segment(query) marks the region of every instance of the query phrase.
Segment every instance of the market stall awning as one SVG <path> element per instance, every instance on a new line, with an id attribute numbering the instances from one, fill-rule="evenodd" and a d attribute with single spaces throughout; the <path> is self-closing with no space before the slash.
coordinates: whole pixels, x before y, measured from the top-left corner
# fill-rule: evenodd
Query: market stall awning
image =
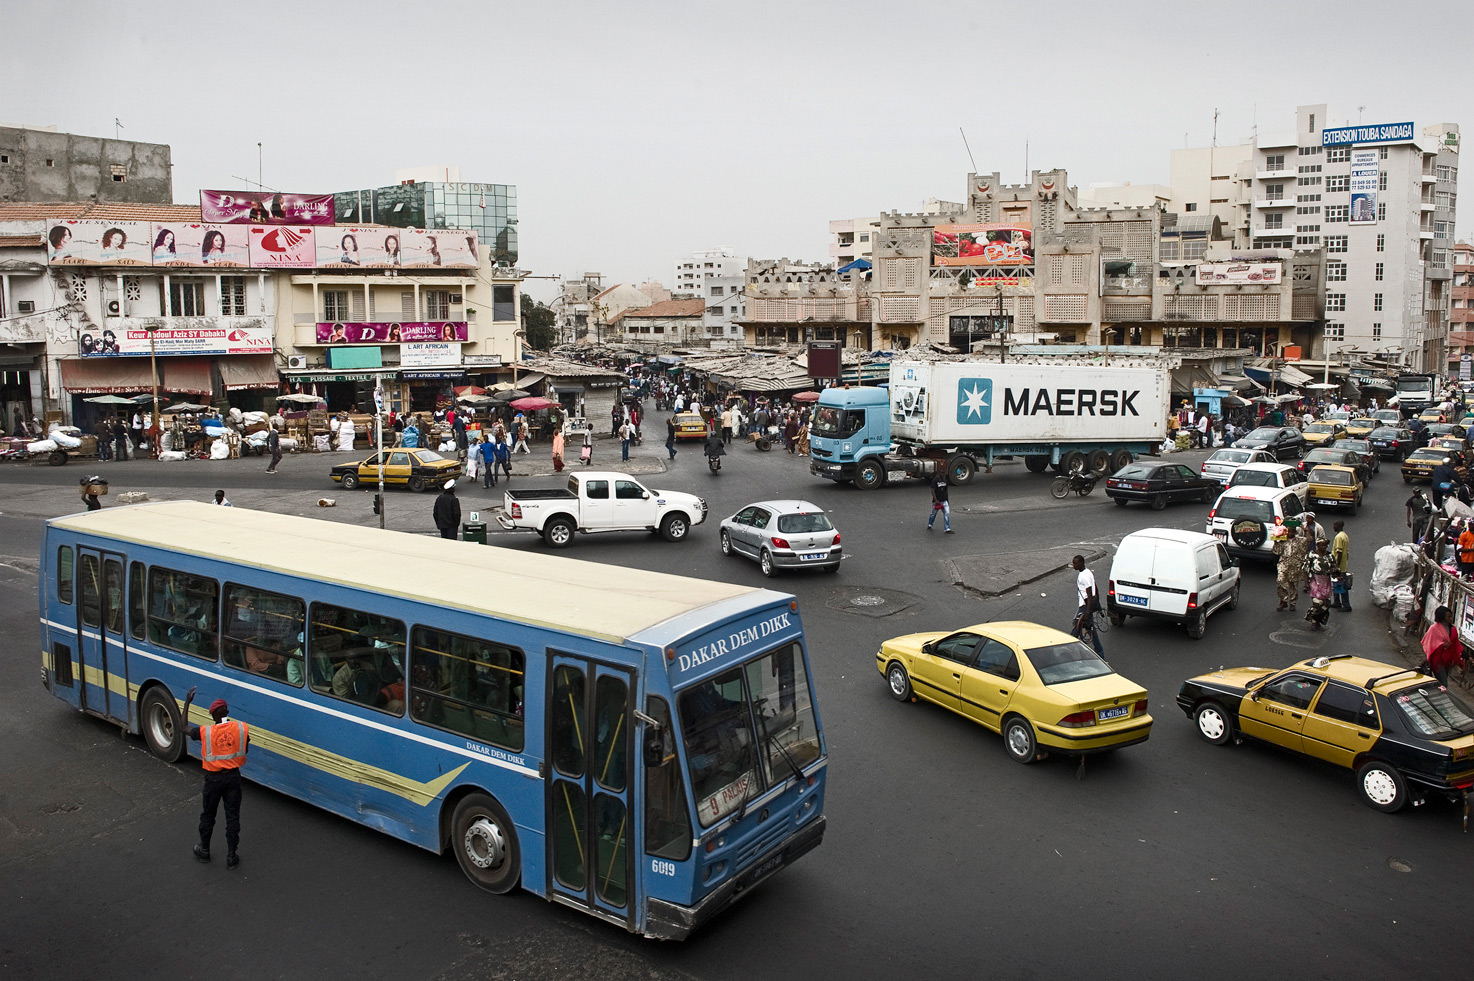
<path id="1" fill-rule="evenodd" d="M 71 394 L 126 394 L 152 390 L 153 382 L 149 359 L 118 357 L 112 358 L 64 359 L 60 361 L 62 387 Z"/>
<path id="2" fill-rule="evenodd" d="M 218 363 L 224 388 L 228 391 L 251 389 L 273 389 L 281 385 L 273 355 L 244 355 L 218 358 Z"/>
<path id="3" fill-rule="evenodd" d="M 209 395 L 212 391 L 210 358 L 160 358 L 159 363 L 161 391 L 173 393 Z"/>
<path id="4" fill-rule="evenodd" d="M 1280 367 L 1277 371 L 1278 380 L 1297 387 L 1306 385 L 1314 380 L 1312 376 L 1289 364 Z"/>

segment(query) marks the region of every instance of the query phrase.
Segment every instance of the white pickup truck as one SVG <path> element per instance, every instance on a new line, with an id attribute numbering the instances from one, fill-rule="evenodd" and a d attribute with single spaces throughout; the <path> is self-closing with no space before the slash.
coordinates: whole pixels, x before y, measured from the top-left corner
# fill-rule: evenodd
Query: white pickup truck
<path id="1" fill-rule="evenodd" d="M 503 529 L 537 531 L 549 546 L 559 548 L 571 545 L 576 531 L 585 533 L 636 530 L 657 531 L 670 542 L 685 539 L 691 527 L 704 522 L 707 512 L 706 501 L 692 494 L 649 489 L 630 476 L 617 472 L 582 472 L 569 477 L 566 489 L 505 491 L 503 510 L 495 517 Z"/>

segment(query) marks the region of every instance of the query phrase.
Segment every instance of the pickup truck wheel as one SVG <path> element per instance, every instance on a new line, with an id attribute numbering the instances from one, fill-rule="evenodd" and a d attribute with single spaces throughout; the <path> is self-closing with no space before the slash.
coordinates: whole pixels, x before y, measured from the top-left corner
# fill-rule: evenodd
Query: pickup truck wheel
<path id="1" fill-rule="evenodd" d="M 407 485 L 409 490 L 418 493 L 423 492 L 427 486 L 426 478 L 422 476 L 413 476 L 409 478 Z"/>
<path id="2" fill-rule="evenodd" d="M 976 472 L 976 465 L 970 457 L 958 453 L 949 459 L 947 465 L 947 474 L 949 483 L 955 486 L 967 485 L 973 478 Z"/>
<path id="3" fill-rule="evenodd" d="M 689 530 L 689 520 L 682 514 L 669 514 L 663 520 L 660 527 L 662 536 L 668 541 L 676 542 L 685 538 Z"/>
<path id="4" fill-rule="evenodd" d="M 857 488 L 863 490 L 873 490 L 885 484 L 885 470 L 878 462 L 872 459 L 867 459 L 858 464 L 855 471 L 854 483 Z"/>
<path id="5" fill-rule="evenodd" d="M 545 541 L 550 547 L 557 548 L 567 547 L 573 540 L 575 528 L 572 522 L 568 518 L 560 517 L 552 520 L 545 526 L 543 534 Z"/>
<path id="6" fill-rule="evenodd" d="M 357 474 L 351 472 L 347 472 L 342 475 L 340 480 L 341 486 L 344 490 L 353 490 L 359 485 L 359 478 Z"/>

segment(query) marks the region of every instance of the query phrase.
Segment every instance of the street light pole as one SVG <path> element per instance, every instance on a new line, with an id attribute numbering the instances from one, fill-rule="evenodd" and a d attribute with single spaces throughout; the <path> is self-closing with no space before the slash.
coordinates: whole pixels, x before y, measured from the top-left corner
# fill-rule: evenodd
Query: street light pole
<path id="1" fill-rule="evenodd" d="M 150 345 L 150 358 L 152 382 L 152 411 L 149 430 L 150 454 L 153 459 L 159 459 L 161 429 L 159 425 L 159 378 L 157 368 L 155 344 L 156 327 L 147 327 Z"/>

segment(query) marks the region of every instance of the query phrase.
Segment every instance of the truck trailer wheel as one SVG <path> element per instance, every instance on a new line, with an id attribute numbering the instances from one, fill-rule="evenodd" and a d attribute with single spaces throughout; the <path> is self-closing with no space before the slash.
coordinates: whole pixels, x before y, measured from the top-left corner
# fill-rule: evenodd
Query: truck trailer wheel
<path id="1" fill-rule="evenodd" d="M 1048 456 L 1044 455 L 1029 455 L 1024 458 L 1025 465 L 1028 471 L 1032 473 L 1042 473 L 1049 468 L 1050 462 Z"/>
<path id="2" fill-rule="evenodd" d="M 1132 462 L 1134 458 L 1132 452 L 1125 450 L 1119 450 L 1110 457 L 1110 473 L 1114 473 L 1128 465 Z"/>
<path id="3" fill-rule="evenodd" d="M 875 459 L 867 459 L 858 464 L 855 470 L 854 483 L 856 487 L 862 490 L 870 490 L 878 488 L 886 482 L 885 469 Z"/>
<path id="4" fill-rule="evenodd" d="M 947 461 L 947 474 L 949 483 L 955 486 L 967 485 L 973 478 L 976 472 L 976 464 L 973 459 L 963 454 L 956 454 Z"/>
<path id="5" fill-rule="evenodd" d="M 1109 451 L 1102 449 L 1097 449 L 1089 454 L 1088 459 L 1090 470 L 1097 473 L 1107 472 L 1111 459 Z"/>
<path id="6" fill-rule="evenodd" d="M 1086 454 L 1080 451 L 1070 451 L 1061 456 L 1061 471 L 1066 473 L 1085 470 L 1087 463 Z"/>

